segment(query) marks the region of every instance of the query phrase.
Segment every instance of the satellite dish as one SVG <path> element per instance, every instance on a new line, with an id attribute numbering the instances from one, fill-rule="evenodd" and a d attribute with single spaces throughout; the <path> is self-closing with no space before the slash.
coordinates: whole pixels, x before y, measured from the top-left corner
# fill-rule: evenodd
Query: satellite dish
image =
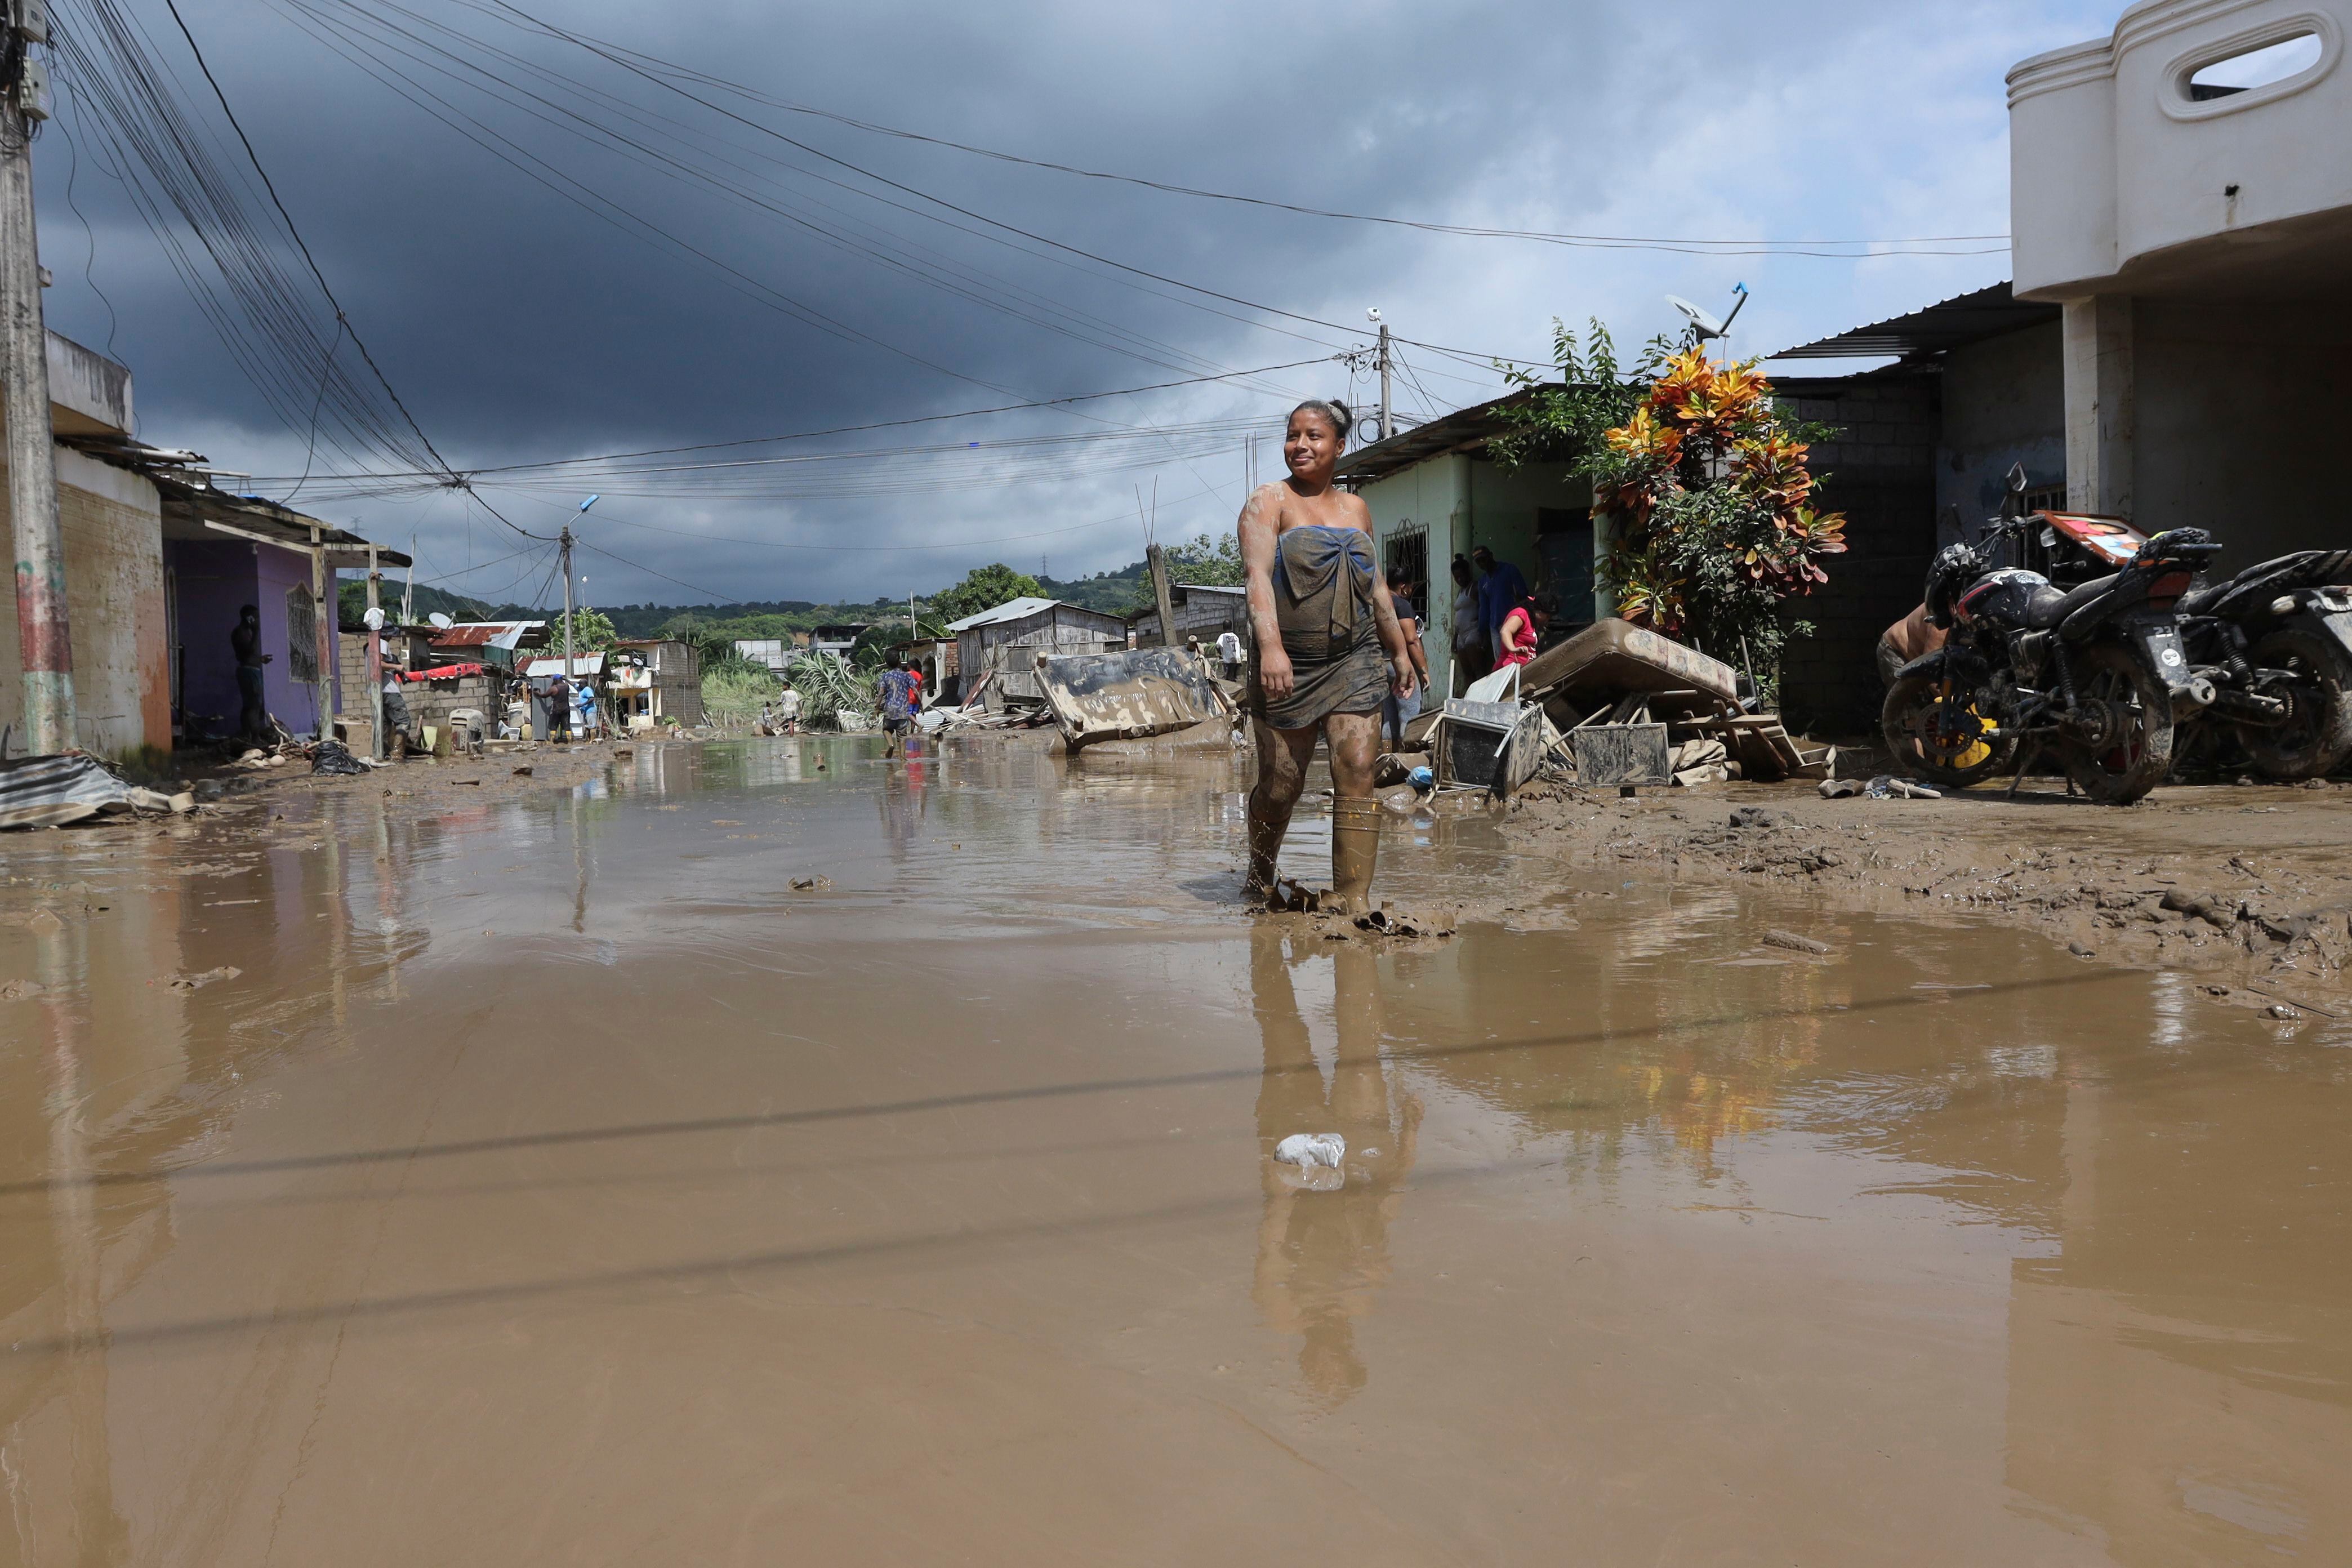
<path id="1" fill-rule="evenodd" d="M 384 624 L 384 616 L 382 608 L 372 606 L 365 610 L 362 618 L 367 628 L 371 631 L 380 631 Z"/>
<path id="2" fill-rule="evenodd" d="M 1722 335 L 1725 323 L 1698 305 L 1678 296 L 1667 295 L 1667 303 L 1689 321 L 1698 339 L 1702 341 Z"/>
<path id="3" fill-rule="evenodd" d="M 430 623 L 436 628 L 446 630 L 454 626 L 454 619 L 448 615 L 442 612 L 432 612 L 429 616 Z"/>
<path id="4" fill-rule="evenodd" d="M 1748 298 L 1745 283 L 1735 285 L 1736 302 L 1728 317 L 1718 319 L 1703 308 L 1678 296 L 1667 295 L 1666 301 L 1687 320 L 1689 346 L 1696 348 L 1711 340 L 1724 338 Z"/>

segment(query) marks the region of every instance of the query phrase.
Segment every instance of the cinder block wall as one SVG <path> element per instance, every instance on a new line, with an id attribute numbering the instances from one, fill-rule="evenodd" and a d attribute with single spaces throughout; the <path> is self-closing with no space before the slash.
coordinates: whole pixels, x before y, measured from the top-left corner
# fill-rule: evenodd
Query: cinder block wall
<path id="1" fill-rule="evenodd" d="M 167 749 L 173 744 L 159 498 L 145 479 L 60 447 L 57 454 L 60 531 L 63 542 L 79 745 L 95 753 L 114 758 L 143 745 Z M 13 586 L 0 593 L 0 725 L 11 728 L 10 754 L 25 754 L 21 649 Z M 5 464 L 0 464 L 0 529 L 8 528 Z"/>
<path id="2" fill-rule="evenodd" d="M 1935 545 L 1936 454 L 1940 421 L 1940 383 L 1934 375 L 1924 374 L 1849 384 L 1832 395 L 1798 395 L 1786 400 L 1794 416 L 1837 426 L 1835 438 L 1814 445 L 1809 458 L 1813 473 L 1828 478 L 1817 491 L 1816 505 L 1845 514 L 1847 552 L 1824 563 L 1831 582 L 1784 606 L 1785 620 L 1811 622 L 1811 634 L 1790 638 L 1781 661 L 1781 708 L 1790 727 L 1815 736 L 1875 734 L 1883 693 L 1874 662 L 1874 646 L 1884 629 L 1917 605 Z"/>

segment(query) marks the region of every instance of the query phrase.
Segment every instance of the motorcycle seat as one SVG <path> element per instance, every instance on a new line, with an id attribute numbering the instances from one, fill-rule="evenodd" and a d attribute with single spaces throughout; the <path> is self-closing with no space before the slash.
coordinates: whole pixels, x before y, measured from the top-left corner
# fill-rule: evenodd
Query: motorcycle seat
<path id="1" fill-rule="evenodd" d="M 2027 627 L 2032 630 L 2045 630 L 2056 627 L 2074 612 L 2103 596 L 2114 587 L 2118 574 L 2089 580 L 2068 592 L 2048 587 L 2037 589 L 2027 607 Z"/>

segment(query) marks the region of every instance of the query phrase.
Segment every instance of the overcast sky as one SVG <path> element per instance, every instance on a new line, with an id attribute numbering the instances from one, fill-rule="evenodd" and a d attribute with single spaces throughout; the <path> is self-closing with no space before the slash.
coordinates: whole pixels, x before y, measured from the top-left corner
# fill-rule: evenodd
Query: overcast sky
<path id="1" fill-rule="evenodd" d="M 1282 413 L 1303 395 L 1377 401 L 1369 377 L 1330 356 L 1368 342 L 1370 305 L 1403 337 L 1480 355 L 1542 353 L 1553 317 L 1605 319 L 1626 342 L 1676 326 L 1667 292 L 1721 309 L 1747 283 L 1738 351 L 1771 351 L 2006 278 L 2006 253 L 1810 258 L 1581 248 L 1318 218 L 1076 177 L 862 130 L 700 85 L 707 108 L 494 4 L 270 0 L 181 7 L 262 163 L 361 336 L 436 448 L 460 470 L 830 429 L 1311 361 L 1258 375 L 1076 405 L 707 453 L 698 459 L 830 458 L 639 475 L 525 471 L 477 479 L 484 502 L 542 534 L 594 489 L 580 564 L 591 602 L 858 598 L 935 590 L 992 559 L 1065 576 L 1118 566 L 1141 553 L 1135 492 L 1156 493 L 1161 539 L 1232 527 L 1245 473 L 1241 428 L 1255 421 L 1267 478 Z M 1929 8 L 1873 5 L 1354 4 L 1306 13 L 1207 0 L 1164 7 L 874 0 L 856 5 L 526 4 L 525 12 L 787 103 L 1047 162 L 1313 206 L 1470 226 L 1696 239 L 1887 239 L 2006 233 L 2008 155 L 2002 74 L 2027 55 L 2105 33 L 2118 5 L 2054 0 Z M 61 112 L 37 153 L 50 325 L 131 365 L 144 439 L 197 448 L 283 497 L 305 468 L 312 386 L 263 399 L 116 180 L 88 89 L 60 71 Z M 421 580 L 497 599 L 545 585 L 541 552 L 454 490 L 359 495 L 349 459 L 320 447 L 296 506 L 418 552 Z M 117 0 L 227 167 L 236 144 L 162 0 Z M 1399 409 L 1423 416 L 1492 396 L 1499 384 L 1475 363 L 1407 346 Z M 60 0 L 60 25 L 88 26 L 87 0 Z"/>

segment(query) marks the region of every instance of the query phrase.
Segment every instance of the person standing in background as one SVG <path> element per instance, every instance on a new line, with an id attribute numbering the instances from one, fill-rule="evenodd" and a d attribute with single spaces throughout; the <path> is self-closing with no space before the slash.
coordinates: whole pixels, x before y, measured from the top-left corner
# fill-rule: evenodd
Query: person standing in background
<path id="1" fill-rule="evenodd" d="M 259 651 L 260 626 L 257 607 L 250 604 L 241 607 L 238 622 L 229 634 L 236 666 L 236 679 L 240 702 L 240 732 L 249 744 L 261 745 L 268 740 L 269 722 L 266 706 L 263 668 L 275 657 Z"/>
<path id="2" fill-rule="evenodd" d="M 1386 572 L 1386 584 L 1396 619 L 1415 673 L 1416 684 L 1412 691 L 1401 697 L 1391 691 L 1383 701 L 1383 714 L 1392 751 L 1402 750 L 1404 727 L 1419 716 L 1430 677 L 1418 619 L 1409 592 L 1411 585 L 1401 567 L 1391 566 Z"/>
<path id="3" fill-rule="evenodd" d="M 1477 587 L 1480 628 L 1488 640 L 1490 660 L 1500 661 L 1504 651 L 1502 630 L 1504 619 L 1528 598 L 1529 588 L 1522 574 L 1512 563 L 1498 561 L 1488 547 L 1482 544 L 1472 552 L 1472 562 L 1481 574 Z"/>
<path id="4" fill-rule="evenodd" d="M 1478 598 L 1469 561 L 1457 553 L 1451 562 L 1451 573 L 1455 588 L 1452 605 L 1452 650 L 1457 692 L 1490 672 L 1494 662 L 1489 640 L 1481 624 Z"/>

